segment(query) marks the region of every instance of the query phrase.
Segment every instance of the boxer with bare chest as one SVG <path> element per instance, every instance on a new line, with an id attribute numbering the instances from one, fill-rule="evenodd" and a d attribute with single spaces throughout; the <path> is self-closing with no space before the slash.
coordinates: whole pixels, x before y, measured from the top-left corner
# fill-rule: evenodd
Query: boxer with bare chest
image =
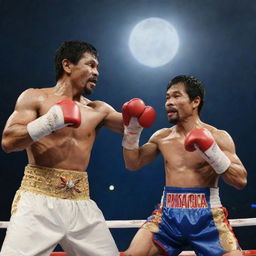
<path id="1" fill-rule="evenodd" d="M 102 213 L 94 201 L 90 199 L 88 179 L 86 170 L 89 163 L 91 152 L 97 132 L 102 126 L 119 133 L 123 132 L 123 124 L 122 115 L 116 111 L 109 105 L 102 101 L 91 101 L 82 95 L 90 95 L 96 85 L 99 74 L 98 69 L 99 64 L 96 49 L 88 43 L 79 41 L 71 41 L 63 43 L 57 51 L 55 57 L 56 78 L 57 84 L 51 88 L 33 89 L 28 89 L 19 96 L 14 111 L 9 118 L 3 132 L 2 147 L 5 152 L 10 152 L 26 150 L 28 158 L 28 162 L 21 185 L 15 196 L 12 207 L 12 214 L 7 232 L 0 255 L 5 256 L 48 256 L 54 249 L 59 243 L 69 256 L 117 256 L 119 253 Z"/>
<path id="2" fill-rule="evenodd" d="M 204 99 L 204 89 L 202 84 L 197 78 L 186 76 L 177 76 L 168 84 L 165 105 L 168 121 L 175 126 L 159 130 L 153 134 L 147 143 L 139 147 L 139 137 L 142 130 L 139 119 L 132 115 L 127 115 L 126 111 L 129 110 L 129 106 L 123 110 L 125 129 L 123 141 L 124 157 L 127 169 L 135 171 L 154 161 L 158 154 L 162 154 L 164 159 L 165 173 L 165 186 L 161 203 L 159 209 L 155 210 L 135 236 L 129 248 L 121 255 L 130 256 L 178 255 L 187 245 L 191 246 L 197 255 L 211 256 L 228 255 L 243 255 L 227 218 L 227 211 L 220 203 L 218 181 L 220 177 L 228 184 L 238 189 L 242 189 L 246 184 L 247 172 L 236 154 L 234 142 L 228 133 L 205 123 L 200 120 L 200 113 Z M 127 133 L 132 130 L 134 134 Z"/>

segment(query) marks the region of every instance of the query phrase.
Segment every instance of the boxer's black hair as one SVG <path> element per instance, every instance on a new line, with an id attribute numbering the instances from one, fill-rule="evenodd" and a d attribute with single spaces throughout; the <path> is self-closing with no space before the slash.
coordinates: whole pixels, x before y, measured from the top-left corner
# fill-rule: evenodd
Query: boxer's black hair
<path id="1" fill-rule="evenodd" d="M 55 61 L 56 81 L 57 81 L 61 78 L 64 72 L 62 64 L 63 59 L 67 59 L 74 64 L 77 64 L 78 62 L 81 58 L 84 53 L 87 52 L 98 58 L 98 53 L 95 47 L 88 43 L 81 41 L 67 41 L 63 43 L 62 43 L 60 47 L 57 50 L 55 56 Z"/>
<path id="2" fill-rule="evenodd" d="M 167 90 L 173 85 L 181 82 L 182 83 L 184 84 L 186 92 L 188 95 L 191 101 L 193 101 L 196 97 L 200 97 L 201 100 L 199 105 L 198 108 L 198 114 L 200 114 L 202 107 L 204 103 L 205 90 L 203 84 L 200 80 L 196 78 L 191 76 L 180 75 L 175 77 L 168 83 L 167 88 Z"/>

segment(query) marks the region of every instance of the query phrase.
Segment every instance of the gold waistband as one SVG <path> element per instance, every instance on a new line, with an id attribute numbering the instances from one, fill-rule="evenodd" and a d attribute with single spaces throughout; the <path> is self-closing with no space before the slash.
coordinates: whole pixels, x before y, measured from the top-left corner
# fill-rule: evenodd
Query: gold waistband
<path id="1" fill-rule="evenodd" d="M 87 172 L 74 171 L 61 169 L 44 167 L 32 165 L 27 165 L 25 168 L 24 177 L 23 177 L 20 189 L 43 195 L 64 199 L 77 200 L 85 200 L 89 199 L 89 188 Z"/>

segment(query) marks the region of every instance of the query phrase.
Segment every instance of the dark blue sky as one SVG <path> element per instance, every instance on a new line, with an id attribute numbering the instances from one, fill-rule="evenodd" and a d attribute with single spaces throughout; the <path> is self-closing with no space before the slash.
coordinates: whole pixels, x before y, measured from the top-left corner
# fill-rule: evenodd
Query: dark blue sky
<path id="1" fill-rule="evenodd" d="M 94 94 L 89 98 L 105 101 L 120 111 L 122 104 L 130 98 L 139 97 L 157 110 L 157 122 L 150 128 L 143 132 L 141 143 L 145 142 L 155 130 L 169 126 L 164 110 L 166 85 L 171 78 L 180 74 L 192 75 L 204 81 L 206 92 L 206 101 L 202 113 L 202 120 L 229 132 L 236 144 L 237 153 L 248 170 L 248 186 L 240 192 L 220 181 L 222 202 L 230 212 L 230 218 L 255 217 L 256 210 L 250 207 L 251 203 L 256 203 L 255 175 L 255 152 L 256 136 L 254 131 L 256 126 L 255 114 L 256 106 L 256 0 L 157 0 L 153 1 L 139 0 L 68 0 L 0 0 L 0 46 L 1 66 L 0 73 L 1 93 L 0 107 L 1 132 L 7 119 L 13 110 L 16 99 L 23 90 L 32 87 L 49 87 L 55 84 L 53 57 L 56 49 L 65 40 L 82 40 L 90 42 L 99 50 L 100 70 L 100 79 Z M 125 169 L 122 154 L 121 142 L 122 136 L 103 129 L 96 140 L 88 170 L 90 179 L 91 196 L 98 204 L 107 219 L 145 219 L 159 201 L 164 183 L 164 171 L 161 157 L 138 172 L 130 172 Z M 167 20 L 176 28 L 180 41 L 178 53 L 170 63 L 158 68 L 152 68 L 141 65 L 131 55 L 128 45 L 129 35 L 134 25 L 148 17 L 159 17 Z M 11 201 L 22 177 L 23 168 L 27 161 L 25 152 L 7 154 L 0 150 L 1 165 L 0 178 L 0 220 L 9 220 Z M 256 233 L 253 227 L 235 229 L 243 249 L 252 249 L 255 244 Z M 126 249 L 135 230 L 113 230 L 114 237 L 120 249 Z M 116 188 L 113 192 L 107 189 L 112 183 Z M 1 242 L 5 233 L 1 229 L 0 236 Z"/>

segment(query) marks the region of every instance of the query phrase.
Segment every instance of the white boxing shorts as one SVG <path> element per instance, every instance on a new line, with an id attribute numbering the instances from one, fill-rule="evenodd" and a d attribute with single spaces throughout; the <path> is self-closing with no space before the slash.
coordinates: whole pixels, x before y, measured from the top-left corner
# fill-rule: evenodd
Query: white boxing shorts
<path id="1" fill-rule="evenodd" d="M 89 198 L 89 189 L 87 176 L 87 172 L 72 171 L 28 165 L 25 169 L 25 173 L 20 187 L 15 196 L 12 207 L 12 214 L 3 245 L 1 251 L 0 256 L 49 256 L 58 243 L 69 256 L 118 256 L 119 253 L 112 236 L 106 224 L 103 214 L 94 201 Z"/>

